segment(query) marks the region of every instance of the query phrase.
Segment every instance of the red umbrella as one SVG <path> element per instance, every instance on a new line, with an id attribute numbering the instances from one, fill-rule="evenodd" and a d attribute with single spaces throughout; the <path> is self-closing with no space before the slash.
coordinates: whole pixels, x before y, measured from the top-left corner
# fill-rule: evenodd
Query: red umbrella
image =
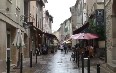
<path id="1" fill-rule="evenodd" d="M 80 34 L 77 34 L 73 35 L 69 38 L 72 39 L 77 39 L 75 38 L 79 37 Z"/>
<path id="2" fill-rule="evenodd" d="M 74 39 L 89 39 L 87 40 L 91 39 L 95 39 L 99 37 L 95 34 L 89 33 L 80 33 L 78 34 L 72 35 L 71 38 Z"/>

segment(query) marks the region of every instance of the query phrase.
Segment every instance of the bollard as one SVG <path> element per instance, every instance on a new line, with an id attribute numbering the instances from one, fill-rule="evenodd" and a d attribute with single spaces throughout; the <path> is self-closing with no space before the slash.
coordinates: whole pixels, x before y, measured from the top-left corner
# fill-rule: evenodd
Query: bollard
<path id="1" fill-rule="evenodd" d="M 37 62 L 37 50 L 36 52 L 36 64 Z"/>
<path id="2" fill-rule="evenodd" d="M 100 64 L 97 64 L 97 73 L 100 73 Z"/>
<path id="3" fill-rule="evenodd" d="M 32 67 L 32 51 L 30 51 L 30 67 Z"/>
<path id="4" fill-rule="evenodd" d="M 7 73 L 10 73 L 10 57 L 7 57 Z"/>
<path id="5" fill-rule="evenodd" d="M 76 52 L 76 64 L 77 62 L 77 50 Z"/>
<path id="6" fill-rule="evenodd" d="M 20 60 L 21 62 L 20 65 L 21 63 L 20 68 L 20 73 L 22 73 L 23 67 L 23 54 L 21 52 L 21 59 Z"/>
<path id="7" fill-rule="evenodd" d="M 84 73 L 84 53 L 82 53 L 82 73 Z"/>
<path id="8" fill-rule="evenodd" d="M 79 67 L 79 50 L 77 56 L 78 54 L 78 69 Z"/>
<path id="9" fill-rule="evenodd" d="M 88 72 L 89 73 L 90 73 L 90 58 L 88 56 L 88 61 L 86 62 L 88 62 L 87 64 L 88 68 L 87 66 Z"/>
<path id="10" fill-rule="evenodd" d="M 75 50 L 74 52 L 74 62 L 75 60 Z"/>
<path id="11" fill-rule="evenodd" d="M 65 55 L 66 53 L 66 48 L 65 50 Z M 53 51 L 53 53 L 54 53 L 54 52 Z"/>

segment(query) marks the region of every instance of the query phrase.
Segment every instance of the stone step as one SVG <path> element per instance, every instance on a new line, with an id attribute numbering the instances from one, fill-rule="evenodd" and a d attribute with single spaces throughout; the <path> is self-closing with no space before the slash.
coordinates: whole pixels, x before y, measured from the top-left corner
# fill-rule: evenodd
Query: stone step
<path id="1" fill-rule="evenodd" d="M 114 72 L 110 69 L 108 68 L 107 64 L 102 64 L 101 67 L 102 72 L 104 69 L 105 73 L 116 73 Z"/>
<path id="2" fill-rule="evenodd" d="M 107 65 L 107 69 L 108 68 L 114 72 L 116 72 L 116 64 L 110 63 L 108 63 Z"/>

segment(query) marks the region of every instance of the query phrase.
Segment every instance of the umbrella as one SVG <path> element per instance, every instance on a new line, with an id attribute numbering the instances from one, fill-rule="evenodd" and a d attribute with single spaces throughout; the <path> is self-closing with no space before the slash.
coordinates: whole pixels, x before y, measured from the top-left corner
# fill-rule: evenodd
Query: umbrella
<path id="1" fill-rule="evenodd" d="M 18 49 L 25 46 L 23 37 L 22 36 L 21 30 L 19 29 L 17 29 L 15 38 L 12 44 L 18 48 Z"/>
<path id="2" fill-rule="evenodd" d="M 95 34 L 89 33 L 80 33 L 78 34 L 73 35 L 69 38 L 76 39 L 85 39 L 89 40 L 90 39 L 95 39 L 99 37 Z"/>
<path id="3" fill-rule="evenodd" d="M 18 50 L 19 48 L 18 57 L 17 67 L 19 67 L 20 63 L 20 55 L 21 49 L 25 46 L 23 37 L 22 36 L 21 30 L 19 29 L 17 29 L 16 34 L 16 35 L 12 44 L 17 47 Z"/>

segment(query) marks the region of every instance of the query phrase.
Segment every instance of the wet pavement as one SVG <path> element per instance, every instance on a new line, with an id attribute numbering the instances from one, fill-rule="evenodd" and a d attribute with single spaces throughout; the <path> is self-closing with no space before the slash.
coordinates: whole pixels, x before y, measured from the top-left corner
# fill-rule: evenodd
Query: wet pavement
<path id="1" fill-rule="evenodd" d="M 24 60 L 23 65 L 23 73 L 82 73 L 81 70 L 81 68 L 78 68 L 76 63 L 74 61 L 70 60 L 71 56 L 71 53 L 73 52 L 69 52 L 66 54 L 65 55 L 63 51 L 62 53 L 59 49 L 57 52 L 53 54 L 45 55 L 38 56 L 38 61 L 36 65 L 35 57 L 33 57 L 33 64 L 31 69 L 30 66 L 30 61 L 29 61 L 30 59 L 28 58 Z M 96 68 L 97 67 L 93 66 L 91 68 L 91 73 L 97 73 Z M 11 69 L 11 73 L 20 73 L 20 70 L 18 69 Z M 85 66 L 85 73 L 87 73 L 87 69 Z M 95 60 L 96 63 L 100 61 Z M 100 73 L 104 73 L 104 71 L 102 72 Z M 93 62 L 92 60 L 91 64 Z M 108 73 L 106 71 L 105 73 Z"/>
<path id="2" fill-rule="evenodd" d="M 54 54 L 50 55 L 49 56 L 49 57 L 38 58 L 41 60 L 40 63 L 40 64 L 44 64 L 42 65 L 44 66 L 42 70 L 37 70 L 33 73 L 76 73 L 74 72 L 78 73 L 78 70 L 73 68 L 77 67 L 76 66 L 75 63 L 71 62 L 70 59 L 70 54 L 65 54 L 58 51 L 57 53 L 53 55 Z"/>

